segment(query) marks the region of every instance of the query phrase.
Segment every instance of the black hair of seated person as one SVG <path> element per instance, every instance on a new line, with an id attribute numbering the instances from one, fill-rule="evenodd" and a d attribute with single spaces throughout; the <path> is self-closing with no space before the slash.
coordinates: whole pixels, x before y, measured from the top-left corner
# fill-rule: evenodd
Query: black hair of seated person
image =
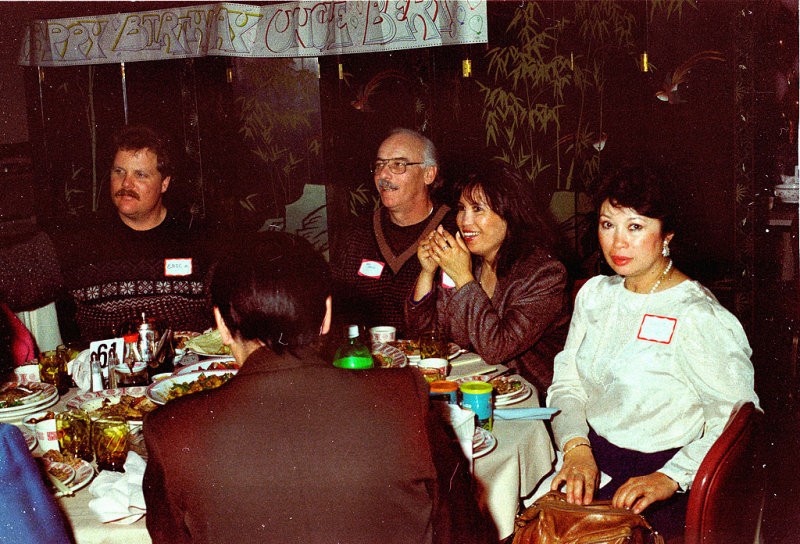
<path id="1" fill-rule="evenodd" d="M 505 220 L 507 225 L 506 235 L 497 255 L 497 274 L 503 276 L 510 270 L 513 264 L 530 253 L 535 246 L 552 251 L 558 245 L 554 230 L 533 200 L 531 185 L 526 185 L 520 173 L 497 160 L 478 161 L 458 179 L 455 186 L 457 199 L 464 195 L 468 202 L 476 203 L 479 197 L 483 197 L 491 210 Z"/>
<path id="2" fill-rule="evenodd" d="M 652 165 L 646 166 L 624 166 L 616 169 L 602 179 L 594 195 L 594 201 L 597 211 L 607 199 L 614 208 L 631 208 L 639 215 L 660 220 L 662 225 L 662 235 L 675 233 L 677 226 L 678 207 L 674 197 L 674 175 L 668 166 Z"/>
<path id="3" fill-rule="evenodd" d="M 236 247 L 219 261 L 210 286 L 212 305 L 218 308 L 231 334 L 245 340 L 260 340 L 274 352 L 279 354 L 297 347 L 308 345 L 318 339 L 326 310 L 325 301 L 332 291 L 329 266 L 308 241 L 298 236 L 281 232 L 267 231 L 236 240 Z"/>
<path id="4" fill-rule="evenodd" d="M 157 160 L 156 164 L 159 172 L 163 178 L 174 175 L 174 166 L 170 150 L 170 146 L 166 138 L 150 127 L 145 125 L 134 124 L 125 126 L 116 133 L 114 137 L 114 145 L 115 153 L 121 150 L 126 151 L 138 151 L 144 149 L 148 149 L 156 155 Z"/>

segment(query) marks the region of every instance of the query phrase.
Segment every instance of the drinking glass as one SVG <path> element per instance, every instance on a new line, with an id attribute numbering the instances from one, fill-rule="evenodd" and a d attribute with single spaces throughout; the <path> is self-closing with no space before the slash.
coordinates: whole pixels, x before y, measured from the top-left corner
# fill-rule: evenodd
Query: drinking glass
<path id="1" fill-rule="evenodd" d="M 92 443 L 97 465 L 99 470 L 109 470 L 122 472 L 129 448 L 128 440 L 129 436 L 129 429 L 126 421 L 123 417 L 108 415 L 93 421 L 91 427 Z"/>
<path id="2" fill-rule="evenodd" d="M 67 393 L 71 384 L 71 378 L 67 371 L 67 362 L 64 351 L 60 353 L 56 350 L 50 350 L 41 354 L 39 358 L 39 367 L 40 379 L 42 382 L 51 384 L 57 387 L 59 395 L 63 395 Z"/>
<path id="3" fill-rule="evenodd" d="M 87 413 L 79 409 L 73 409 L 56 414 L 56 426 L 58 435 L 58 439 L 61 452 L 68 452 L 87 461 L 91 461 L 93 457 L 91 438 L 91 422 Z"/>
<path id="4" fill-rule="evenodd" d="M 448 355 L 448 342 L 443 332 L 436 330 L 424 332 L 420 337 L 419 342 L 420 355 L 421 359 L 432 358 L 442 358 L 447 359 Z"/>

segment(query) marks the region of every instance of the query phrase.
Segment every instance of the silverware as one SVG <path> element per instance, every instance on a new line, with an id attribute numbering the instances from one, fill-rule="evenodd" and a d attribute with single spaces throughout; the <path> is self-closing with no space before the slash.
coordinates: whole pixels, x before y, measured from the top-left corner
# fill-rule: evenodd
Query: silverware
<path id="1" fill-rule="evenodd" d="M 47 475 L 51 482 L 56 488 L 59 491 L 58 496 L 70 496 L 74 495 L 72 488 L 65 484 L 58 478 L 50 473 L 51 472 L 46 471 Z"/>

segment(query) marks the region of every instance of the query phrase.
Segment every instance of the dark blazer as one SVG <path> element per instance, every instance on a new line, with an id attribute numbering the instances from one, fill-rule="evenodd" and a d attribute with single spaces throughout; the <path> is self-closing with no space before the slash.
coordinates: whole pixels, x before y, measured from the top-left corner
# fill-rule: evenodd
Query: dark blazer
<path id="1" fill-rule="evenodd" d="M 192 394 L 175 400 L 151 413 L 143 424 L 149 459 L 144 478 L 147 528 L 155 544 L 242 542 L 365 543 L 422 543 L 433 541 L 434 511 L 439 511 L 436 475 L 426 423 L 429 400 L 424 380 L 409 368 L 362 371 L 338 369 L 307 352 L 278 356 L 263 347 L 248 358 L 237 375 L 217 390 Z"/>

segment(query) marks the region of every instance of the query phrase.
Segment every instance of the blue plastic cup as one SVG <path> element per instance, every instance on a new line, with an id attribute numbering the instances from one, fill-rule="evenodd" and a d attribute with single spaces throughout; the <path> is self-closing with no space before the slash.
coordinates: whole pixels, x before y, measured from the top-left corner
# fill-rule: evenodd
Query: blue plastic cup
<path id="1" fill-rule="evenodd" d="M 491 431 L 493 422 L 493 407 L 492 394 L 493 386 L 485 382 L 468 382 L 460 385 L 462 397 L 462 408 L 469 409 L 475 413 L 476 421 L 476 426 Z"/>

